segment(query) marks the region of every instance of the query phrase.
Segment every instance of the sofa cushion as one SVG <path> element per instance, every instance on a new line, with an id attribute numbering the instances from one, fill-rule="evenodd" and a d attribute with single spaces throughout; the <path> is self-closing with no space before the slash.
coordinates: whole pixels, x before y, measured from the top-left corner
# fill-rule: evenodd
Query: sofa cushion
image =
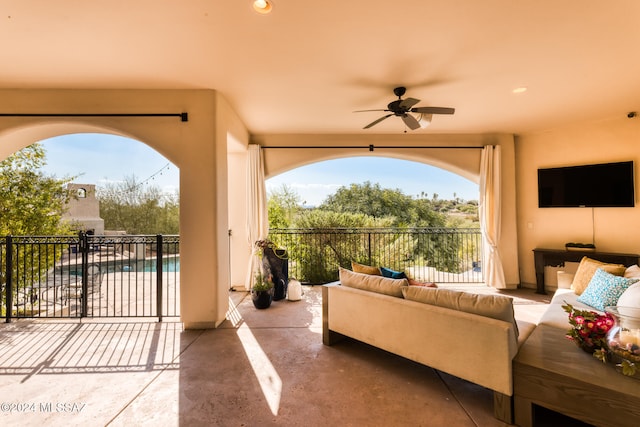
<path id="1" fill-rule="evenodd" d="M 477 294 L 446 289 L 411 286 L 401 289 L 405 299 L 479 315 L 504 321 L 513 324 L 516 337 L 518 337 L 518 328 L 515 320 L 512 299 L 506 296 Z"/>
<path id="2" fill-rule="evenodd" d="M 351 264 L 353 272 L 366 274 L 373 275 L 378 275 L 378 276 L 382 275 L 380 268 L 378 267 L 371 266 L 360 264 L 356 262 L 352 261 Z"/>
<path id="3" fill-rule="evenodd" d="M 582 259 L 574 277 L 574 279 L 571 288 L 577 295 L 581 295 L 589 284 L 597 269 L 600 268 L 607 272 L 617 276 L 623 276 L 627 267 L 621 264 L 607 264 L 584 256 Z"/>
<path id="4" fill-rule="evenodd" d="M 624 277 L 629 278 L 640 278 L 640 267 L 636 264 L 633 265 L 628 267 L 627 267 L 624 274 Z"/>
<path id="5" fill-rule="evenodd" d="M 570 304 L 576 308 L 583 310 L 593 310 L 593 308 L 583 303 L 577 301 L 578 297 L 574 292 L 569 289 L 558 289 L 555 293 L 549 305 L 544 312 L 538 322 L 539 325 L 546 325 L 565 330 L 569 329 L 570 325 L 568 321 L 568 314 L 562 309 L 562 305 L 566 304 Z"/>
<path id="6" fill-rule="evenodd" d="M 608 306 L 616 306 L 620 297 L 629 287 L 640 279 L 636 278 L 625 278 L 611 274 L 598 267 L 589 284 L 582 294 L 578 297 L 578 301 L 586 304 L 599 310 L 603 310 Z"/>
<path id="7" fill-rule="evenodd" d="M 382 275 L 383 276 L 389 278 L 398 279 L 402 279 L 407 278 L 406 274 L 402 271 L 397 271 L 387 268 L 383 267 L 379 267 L 380 271 Z"/>
<path id="8" fill-rule="evenodd" d="M 640 308 L 640 283 L 635 283 L 627 289 L 624 292 L 620 297 L 616 305 L 620 306 Z"/>
<path id="9" fill-rule="evenodd" d="M 373 275 L 353 272 L 347 269 L 340 267 L 339 273 L 340 281 L 343 286 L 351 287 L 359 289 L 383 294 L 398 297 L 402 297 L 403 295 L 402 289 L 408 287 L 408 283 L 407 279 L 394 279 Z"/>

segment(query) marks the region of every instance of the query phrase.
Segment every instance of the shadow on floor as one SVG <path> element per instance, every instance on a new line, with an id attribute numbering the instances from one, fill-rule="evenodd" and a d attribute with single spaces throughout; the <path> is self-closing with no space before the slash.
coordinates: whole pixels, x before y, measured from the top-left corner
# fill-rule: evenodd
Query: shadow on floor
<path id="1" fill-rule="evenodd" d="M 304 299 L 298 302 L 278 301 L 266 310 L 256 310 L 245 292 L 231 292 L 228 319 L 217 330 L 183 331 L 179 322 L 64 322 L 22 321 L 0 326 L 0 392 L 11 409 L 0 413 L 0 424 L 30 426 L 108 425 L 113 426 L 267 426 L 271 425 L 340 426 L 506 426 L 493 417 L 491 391 L 359 342 L 347 339 L 329 348 L 321 343 L 321 287 L 305 287 Z M 527 304 L 523 302 L 521 309 L 535 308 L 544 302 Z"/>

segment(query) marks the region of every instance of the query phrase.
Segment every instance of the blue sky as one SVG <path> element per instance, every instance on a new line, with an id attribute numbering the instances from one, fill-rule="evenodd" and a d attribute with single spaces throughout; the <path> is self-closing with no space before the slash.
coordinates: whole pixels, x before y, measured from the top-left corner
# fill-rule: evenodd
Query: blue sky
<path id="1" fill-rule="evenodd" d="M 289 171 L 267 180 L 267 190 L 276 189 L 286 184 L 297 192 L 306 205 L 315 206 L 321 203 L 326 196 L 333 193 L 341 186 L 347 186 L 352 183 L 363 183 L 367 181 L 378 183 L 384 188 L 400 189 L 403 193 L 414 197 L 425 192 L 430 199 L 437 192 L 439 199 L 453 199 L 455 192 L 457 197 L 467 200 L 478 200 L 479 196 L 478 185 L 460 176 L 438 168 L 421 163 L 389 158 L 375 157 L 356 157 L 319 162 Z"/>
<path id="2" fill-rule="evenodd" d="M 177 192 L 179 188 L 179 169 L 163 156 L 147 145 L 124 137 L 102 134 L 88 134 L 84 133 L 60 136 L 41 141 L 46 151 L 47 165 L 44 169 L 46 173 L 55 175 L 59 178 L 70 176 L 78 176 L 73 182 L 103 186 L 109 183 L 122 182 L 125 177 L 135 176 L 138 183 L 148 179 L 147 183 L 170 193 Z"/>
<path id="3" fill-rule="evenodd" d="M 478 185 L 453 173 L 420 163 L 380 157 L 354 157 L 320 162 L 287 172 L 267 180 L 267 190 L 279 189 L 284 183 L 300 195 L 301 200 L 308 206 L 319 205 L 325 197 L 341 186 L 368 181 L 379 184 L 384 188 L 400 189 L 405 194 L 415 196 L 425 192 L 431 198 L 435 192 L 442 199 L 452 199 L 455 195 L 466 200 L 478 200 Z M 47 153 L 46 173 L 55 175 L 59 178 L 67 176 L 78 176 L 75 182 L 100 186 L 123 181 L 125 177 L 135 175 L 138 182 L 146 181 L 150 185 L 156 186 L 167 192 L 177 192 L 179 184 L 179 169 L 157 152 L 145 144 L 122 137 L 102 134 L 72 134 L 40 141 Z"/>

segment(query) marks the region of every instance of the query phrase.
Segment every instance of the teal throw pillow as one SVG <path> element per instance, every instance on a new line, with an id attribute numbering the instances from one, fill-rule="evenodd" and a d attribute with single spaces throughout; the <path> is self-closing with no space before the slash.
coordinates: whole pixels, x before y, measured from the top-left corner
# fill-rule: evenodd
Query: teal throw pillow
<path id="1" fill-rule="evenodd" d="M 584 292 L 578 297 L 577 301 L 581 302 L 602 311 L 608 306 L 615 306 L 618 300 L 625 290 L 640 279 L 636 278 L 626 278 L 611 274 L 599 268 L 596 271 Z"/>
<path id="2" fill-rule="evenodd" d="M 403 272 L 395 271 L 391 269 L 383 267 L 380 267 L 380 270 L 383 277 L 391 278 L 396 279 L 403 279 L 407 278 L 406 274 Z"/>

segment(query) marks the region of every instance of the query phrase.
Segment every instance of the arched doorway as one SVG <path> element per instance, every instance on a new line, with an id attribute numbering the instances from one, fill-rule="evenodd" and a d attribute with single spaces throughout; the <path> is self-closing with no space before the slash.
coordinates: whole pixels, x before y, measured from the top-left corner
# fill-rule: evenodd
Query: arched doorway
<path id="1" fill-rule="evenodd" d="M 317 162 L 298 167 L 268 179 L 270 239 L 289 250 L 290 268 L 295 277 L 306 283 L 314 284 L 337 280 L 338 267 L 349 268 L 352 261 L 404 271 L 419 281 L 458 284 L 482 283 L 482 246 L 478 210 L 479 186 L 467 179 L 448 171 L 423 163 L 388 157 L 363 157 L 356 156 Z"/>
<path id="2" fill-rule="evenodd" d="M 507 282 L 512 288 L 519 283 L 519 273 L 517 255 L 517 237 L 515 232 L 516 214 L 515 210 L 514 151 L 513 135 L 494 134 L 478 135 L 360 135 L 332 135 L 314 134 L 312 135 L 252 135 L 252 142 L 262 148 L 265 173 L 267 179 L 297 167 L 321 161 L 359 156 L 382 157 L 389 157 L 425 163 L 453 172 L 474 182 L 480 183 L 481 155 L 487 146 L 501 146 L 503 154 L 502 178 L 499 182 L 503 193 L 501 200 L 502 223 L 501 227 L 502 233 L 499 244 L 500 253 L 504 254 L 503 262 Z"/>
<path id="3" fill-rule="evenodd" d="M 214 90 L 79 90 L 48 89 L 44 90 L 3 90 L 1 98 L 6 112 L 29 113 L 44 113 L 36 116 L 6 117 L 0 120 L 0 159 L 36 141 L 60 135 L 80 132 L 109 133 L 143 141 L 180 168 L 181 299 L 180 304 L 181 319 L 186 329 L 217 327 L 224 320 L 228 305 L 228 202 L 227 147 L 230 136 L 245 144 L 248 140 L 247 130 L 224 98 Z M 189 120 L 184 122 L 178 117 L 150 117 L 141 115 L 116 117 L 106 116 L 112 113 L 168 113 L 188 112 Z"/>

